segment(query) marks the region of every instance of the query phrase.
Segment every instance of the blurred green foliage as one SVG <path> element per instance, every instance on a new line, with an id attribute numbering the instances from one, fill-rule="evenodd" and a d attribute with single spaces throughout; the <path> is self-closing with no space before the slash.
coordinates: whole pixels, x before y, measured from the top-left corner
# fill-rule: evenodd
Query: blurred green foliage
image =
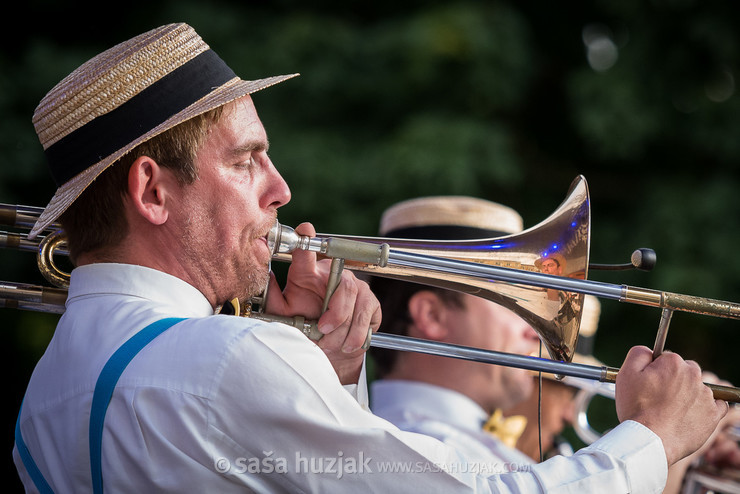
<path id="1" fill-rule="evenodd" d="M 30 118 L 37 103 L 58 80 L 96 53 L 141 32 L 168 22 L 188 21 L 243 79 L 300 71 L 301 77 L 254 96 L 271 140 L 271 157 L 293 188 L 293 201 L 281 210 L 281 222 L 290 225 L 309 220 L 322 232 L 374 235 L 382 210 L 396 201 L 422 195 L 455 194 L 479 196 L 519 209 L 527 227 L 537 224 L 558 206 L 573 178 L 582 173 L 590 182 L 593 261 L 623 263 L 636 247 L 652 247 L 659 255 L 655 272 L 591 273 L 590 278 L 740 302 L 740 259 L 733 250 L 740 244 L 738 182 L 740 155 L 740 99 L 737 88 L 740 63 L 737 2 L 678 0 L 570 2 L 566 11 L 558 2 L 460 1 L 353 2 L 280 0 L 271 2 L 182 0 L 142 2 L 92 10 L 74 3 L 33 0 L 18 5 L 13 20 L 20 32 L 3 31 L 0 58 L 0 202 L 43 206 L 54 191 Z M 10 389 L 3 416 L 9 482 L 15 475 L 9 458 L 14 420 L 29 374 L 52 334 L 56 316 L 0 309 L 6 343 L 4 363 Z M 740 337 L 738 322 L 683 314 L 674 316 L 668 346 L 731 381 L 740 384 L 740 371 L 734 360 Z M 603 300 L 601 324 L 595 347 L 597 358 L 618 366 L 631 345 L 653 343 L 659 311 Z M 23 253 L 0 252 L 1 279 L 40 283 L 34 261 Z"/>

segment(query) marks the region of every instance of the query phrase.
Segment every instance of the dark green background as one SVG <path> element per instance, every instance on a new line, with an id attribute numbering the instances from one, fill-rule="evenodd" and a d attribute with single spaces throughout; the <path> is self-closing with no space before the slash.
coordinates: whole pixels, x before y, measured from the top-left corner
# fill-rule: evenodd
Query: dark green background
<path id="1" fill-rule="evenodd" d="M 181 1 L 78 6 L 73 2 L 29 1 L 5 21 L 20 30 L 4 29 L 0 63 L 0 202 L 44 206 L 54 191 L 30 118 L 37 103 L 61 78 L 96 53 L 141 32 L 169 22 L 188 21 L 243 79 L 298 72 L 303 76 L 254 96 L 271 141 L 271 157 L 293 188 L 293 201 L 281 210 L 281 222 L 292 226 L 309 219 L 322 232 L 374 235 L 381 210 L 396 201 L 422 195 L 463 193 L 504 203 L 520 211 L 528 228 L 540 222 L 562 202 L 570 182 L 580 173 L 588 179 L 591 193 L 592 227 L 591 249 L 593 262 L 626 262 L 635 247 L 652 247 L 659 256 L 654 272 L 592 273 L 590 278 L 740 302 L 738 163 L 740 159 L 740 103 L 736 88 L 740 65 L 737 2 L 669 0 L 607 2 L 343 1 Z M 55 316 L 0 308 L 6 390 L 3 412 L 4 473 L 12 487 L 16 479 L 10 458 L 13 425 L 27 379 L 53 331 Z M 736 356 L 740 335 L 738 322 L 676 313 L 666 345 L 734 383 L 740 383 Z M 659 310 L 604 300 L 595 353 L 602 361 L 617 367 L 632 344 L 653 345 Z M 32 254 L 0 252 L 3 280 L 41 283 Z M 599 46 L 618 56 L 608 68 L 595 71 L 587 58 Z"/>

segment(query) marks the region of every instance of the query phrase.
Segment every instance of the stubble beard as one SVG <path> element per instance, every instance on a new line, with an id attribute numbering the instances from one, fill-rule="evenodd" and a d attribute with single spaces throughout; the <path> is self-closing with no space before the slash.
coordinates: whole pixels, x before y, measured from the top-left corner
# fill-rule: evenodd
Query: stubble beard
<path id="1" fill-rule="evenodd" d="M 264 294 L 269 282 L 269 263 L 257 269 L 253 269 L 247 270 L 245 284 L 241 288 L 242 292 L 235 295 L 242 303 L 247 302 L 254 297 Z"/>
<path id="2" fill-rule="evenodd" d="M 244 302 L 263 293 L 269 282 L 269 262 L 260 262 L 250 256 L 250 252 L 232 252 L 227 248 L 223 239 L 216 239 L 214 235 L 206 235 L 202 226 L 210 224 L 211 220 L 208 213 L 192 211 L 184 225 L 181 237 L 183 253 L 192 265 L 198 266 L 198 288 L 202 293 L 212 292 L 215 300 L 210 301 L 217 306 L 236 298 Z M 260 240 L 252 238 L 253 243 Z M 221 253 L 229 253 L 226 255 L 218 255 Z"/>

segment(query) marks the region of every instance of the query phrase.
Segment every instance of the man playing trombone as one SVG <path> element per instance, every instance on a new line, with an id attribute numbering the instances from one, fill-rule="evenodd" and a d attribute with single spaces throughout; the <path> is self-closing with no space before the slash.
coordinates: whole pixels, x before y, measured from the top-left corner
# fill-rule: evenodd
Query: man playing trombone
<path id="1" fill-rule="evenodd" d="M 463 451 L 475 465 L 485 464 L 503 471 L 520 469 L 540 458 L 536 439 L 537 419 L 535 382 L 530 371 L 447 358 L 423 353 L 397 352 L 376 348 L 370 351 L 378 378 L 371 386 L 371 410 L 403 429 L 432 436 Z M 381 278 L 373 278 L 370 283 L 383 308 L 383 322 L 380 331 L 423 339 L 525 355 L 536 354 L 536 334 L 528 324 L 508 309 L 477 297 L 440 288 Z M 455 241 L 501 237 L 522 231 L 522 217 L 511 208 L 477 198 L 454 196 L 432 196 L 401 201 L 385 210 L 380 221 L 379 236 L 385 238 Z M 549 425 L 558 424 L 543 437 L 545 451 L 550 449 L 554 437 L 573 417 L 573 388 L 565 384 L 579 381 L 566 377 L 566 383 L 553 382 L 544 401 L 543 417 L 550 418 Z M 595 297 L 586 296 L 581 331 L 592 335 L 598 323 L 599 303 Z M 540 271 L 563 276 L 564 258 L 552 256 L 535 262 Z M 645 468 L 660 468 L 663 460 L 660 456 L 645 456 Z M 556 300 L 559 292 L 552 290 Z"/>
<path id="2" fill-rule="evenodd" d="M 623 435 L 634 440 L 632 445 L 604 443 L 577 458 L 499 476 L 451 470 L 465 460 L 457 451 L 430 437 L 404 432 L 368 411 L 362 343 L 380 321 L 379 304 L 365 285 L 346 272 L 322 314 L 329 267 L 309 252 L 296 252 L 282 291 L 269 275 L 270 252 L 266 239 L 279 207 L 288 202 L 291 193 L 267 155 L 268 141 L 250 94 L 291 77 L 284 76 L 252 81 L 241 81 L 188 25 L 176 24 L 161 27 L 122 43 L 86 63 L 52 89 L 38 107 L 33 120 L 58 188 L 30 235 L 37 236 L 60 219 L 74 264 L 65 312 L 45 353 L 34 370 L 17 421 L 14 461 L 28 491 L 57 492 L 245 492 L 445 491 L 518 492 L 579 488 L 591 491 L 657 492 L 665 481 L 665 467 L 700 447 L 728 406 L 715 401 L 700 380 L 698 366 L 669 353 L 654 363 L 646 349 L 634 349 L 621 369 L 618 402 Z M 245 301 L 261 293 L 270 279 L 266 311 L 281 315 L 316 318 L 324 336 L 317 345 L 286 325 L 215 313 L 232 299 Z M 661 467 L 649 472 L 641 467 L 645 456 L 658 456 Z M 313 236 L 313 228 L 305 223 L 299 232 Z"/>
<path id="3" fill-rule="evenodd" d="M 371 349 L 378 379 L 371 386 L 371 411 L 404 429 L 432 436 L 463 451 L 471 458 L 500 470 L 525 468 L 533 462 L 513 447 L 525 424 L 515 418 L 504 421 L 499 418 L 502 411 L 527 399 L 533 388 L 530 370 L 460 360 L 418 353 Z M 431 340 L 524 355 L 537 354 L 539 340 L 537 334 L 530 325 L 509 309 L 476 296 L 386 278 L 373 278 L 369 284 L 381 302 L 384 316 L 380 331 Z M 517 212 L 500 204 L 471 197 L 433 196 L 404 201 L 385 209 L 378 232 L 381 237 L 447 240 L 460 240 L 498 237 L 521 232 L 523 220 Z M 485 431 L 486 425 L 497 428 L 495 435 Z"/>

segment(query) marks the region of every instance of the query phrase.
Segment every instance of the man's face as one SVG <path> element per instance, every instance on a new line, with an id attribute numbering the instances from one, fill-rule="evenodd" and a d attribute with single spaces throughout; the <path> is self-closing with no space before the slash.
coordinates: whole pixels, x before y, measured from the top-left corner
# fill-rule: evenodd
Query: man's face
<path id="1" fill-rule="evenodd" d="M 450 342 L 485 349 L 523 355 L 530 355 L 539 349 L 539 339 L 532 327 L 513 312 L 493 302 L 471 295 L 463 296 L 465 307 L 458 312 L 459 316 L 453 323 Z M 469 377 L 479 381 L 479 403 L 488 402 L 491 408 L 505 408 L 526 398 L 531 392 L 533 385 L 530 372 L 522 369 L 479 363 L 474 363 L 469 366 Z"/>
<path id="2" fill-rule="evenodd" d="M 553 259 L 547 259 L 542 262 L 541 267 L 543 273 L 553 275 L 562 275 L 559 263 Z"/>
<path id="3" fill-rule="evenodd" d="M 246 96 L 224 107 L 224 112 L 218 123 L 212 126 L 197 155 L 198 178 L 193 185 L 183 186 L 175 214 L 178 220 L 172 224 L 181 229 L 180 236 L 187 259 L 183 261 L 193 270 L 190 274 L 196 285 L 214 306 L 236 297 L 242 300 L 261 293 L 267 280 L 270 255 L 265 237 L 276 220 L 277 209 L 290 200 L 290 189 L 267 156 L 268 143 L 266 133 L 250 96 Z"/>

